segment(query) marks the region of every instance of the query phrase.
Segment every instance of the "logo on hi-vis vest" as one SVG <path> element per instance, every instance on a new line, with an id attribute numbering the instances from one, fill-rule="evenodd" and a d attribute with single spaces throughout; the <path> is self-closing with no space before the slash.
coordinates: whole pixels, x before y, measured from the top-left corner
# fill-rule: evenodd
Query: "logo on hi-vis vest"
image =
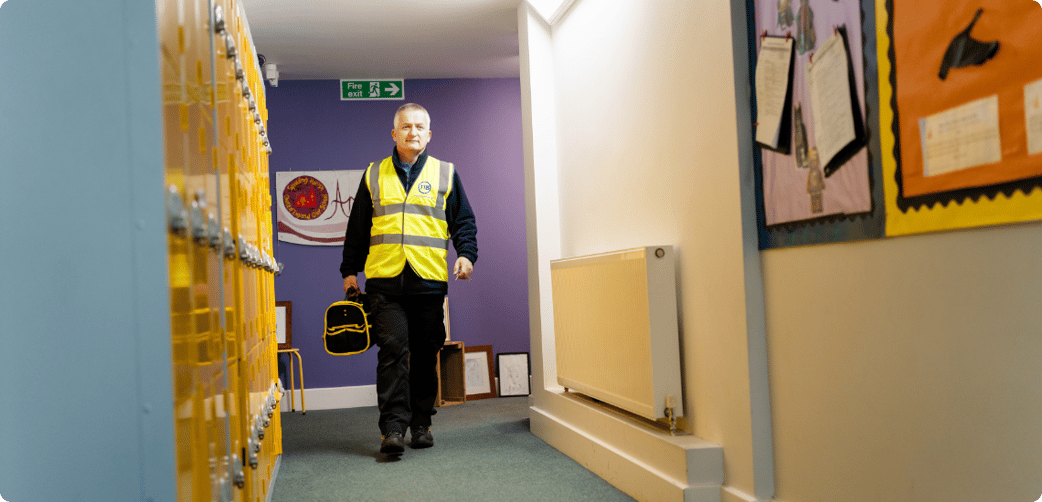
<path id="1" fill-rule="evenodd" d="M 328 191 L 322 182 L 312 176 L 300 176 L 290 182 L 283 191 L 283 202 L 288 212 L 294 217 L 301 220 L 312 220 L 323 214 L 328 205 L 329 199 Z"/>
<path id="2" fill-rule="evenodd" d="M 421 182 L 418 188 L 419 188 L 420 193 L 426 195 L 430 193 L 432 188 L 432 186 L 428 181 L 425 181 Z"/>

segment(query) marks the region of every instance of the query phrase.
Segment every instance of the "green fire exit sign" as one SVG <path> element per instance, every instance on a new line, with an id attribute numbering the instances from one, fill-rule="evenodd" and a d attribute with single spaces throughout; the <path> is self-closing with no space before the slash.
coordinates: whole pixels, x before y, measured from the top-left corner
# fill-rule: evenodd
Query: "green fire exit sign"
<path id="1" fill-rule="evenodd" d="M 353 80 L 341 79 L 341 100 L 404 100 L 404 79 L 383 79 Z"/>

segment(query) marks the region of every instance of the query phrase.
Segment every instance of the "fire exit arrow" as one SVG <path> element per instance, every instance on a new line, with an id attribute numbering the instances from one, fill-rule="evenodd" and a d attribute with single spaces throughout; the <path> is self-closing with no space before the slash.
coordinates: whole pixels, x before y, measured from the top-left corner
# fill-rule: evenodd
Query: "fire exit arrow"
<path id="1" fill-rule="evenodd" d="M 341 100 L 404 100 L 404 79 L 341 79 Z"/>

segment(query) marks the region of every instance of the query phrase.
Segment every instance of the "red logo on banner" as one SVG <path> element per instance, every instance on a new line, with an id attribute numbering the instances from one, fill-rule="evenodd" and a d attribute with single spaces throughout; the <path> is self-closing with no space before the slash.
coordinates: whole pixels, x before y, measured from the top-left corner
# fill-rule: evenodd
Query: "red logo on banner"
<path id="1" fill-rule="evenodd" d="M 300 220 L 311 220 L 317 218 L 326 210 L 329 200 L 329 194 L 323 183 L 311 176 L 301 176 L 288 183 L 283 192 L 283 201 L 286 208 L 291 215 Z"/>

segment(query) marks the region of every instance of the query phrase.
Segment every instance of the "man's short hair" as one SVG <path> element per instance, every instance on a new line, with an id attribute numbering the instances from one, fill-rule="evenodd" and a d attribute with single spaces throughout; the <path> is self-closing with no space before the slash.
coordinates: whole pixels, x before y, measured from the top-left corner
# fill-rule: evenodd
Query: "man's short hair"
<path id="1" fill-rule="evenodd" d="M 397 119 L 400 114 L 407 111 L 412 111 L 416 110 L 421 111 L 427 116 L 428 120 L 428 127 L 430 123 L 430 115 L 428 111 L 422 106 L 418 104 L 414 103 L 406 103 L 399 107 L 395 113 L 394 118 L 395 125 L 397 128 Z"/>

